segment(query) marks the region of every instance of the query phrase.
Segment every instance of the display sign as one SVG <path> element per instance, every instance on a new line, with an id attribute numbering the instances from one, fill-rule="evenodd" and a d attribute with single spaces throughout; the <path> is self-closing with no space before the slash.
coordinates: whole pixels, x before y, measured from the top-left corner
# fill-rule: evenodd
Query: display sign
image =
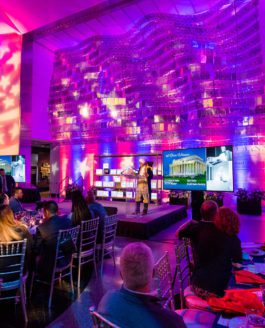
<path id="1" fill-rule="evenodd" d="M 111 191 L 111 197 L 116 198 L 123 198 L 123 192 L 121 191 Z"/>
<path id="2" fill-rule="evenodd" d="M 101 190 L 97 190 L 97 196 L 100 197 L 109 197 L 109 191 Z"/>
<path id="3" fill-rule="evenodd" d="M 112 181 L 104 181 L 103 183 L 103 187 L 113 188 L 114 186 L 114 182 Z"/>
<path id="4" fill-rule="evenodd" d="M 133 192 L 127 191 L 126 192 L 126 198 L 128 199 L 132 199 L 133 197 Z"/>
<path id="5" fill-rule="evenodd" d="M 217 147 L 197 148 L 172 150 L 163 152 L 163 188 L 171 190 L 173 189 L 180 190 L 196 190 L 219 191 L 233 191 L 233 157 L 232 146 L 219 146 Z"/>
<path id="6" fill-rule="evenodd" d="M 157 200 L 157 193 L 151 193 L 151 200 Z"/>
<path id="7" fill-rule="evenodd" d="M 26 181 L 25 172 L 25 157 L 21 155 L 17 155 L 19 156 L 0 156 L 0 168 L 4 169 L 6 174 L 8 175 L 12 175 L 15 181 L 18 182 L 24 182 Z"/>
<path id="8" fill-rule="evenodd" d="M 114 176 L 113 178 L 114 182 L 119 183 L 121 182 L 121 177 L 119 176 Z"/>

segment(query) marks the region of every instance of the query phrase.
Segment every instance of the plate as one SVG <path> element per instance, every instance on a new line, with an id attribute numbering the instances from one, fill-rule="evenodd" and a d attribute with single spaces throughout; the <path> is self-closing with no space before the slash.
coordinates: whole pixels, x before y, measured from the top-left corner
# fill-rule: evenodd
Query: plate
<path id="1" fill-rule="evenodd" d="M 246 326 L 246 322 L 247 318 L 245 317 L 236 317 L 234 318 L 229 321 L 229 326 L 227 327 L 232 328 L 245 328 Z"/>
<path id="2" fill-rule="evenodd" d="M 257 249 L 253 250 L 249 253 L 251 256 L 265 256 L 265 251 Z"/>
<path id="3" fill-rule="evenodd" d="M 247 252 L 250 256 L 263 256 L 265 255 L 265 251 L 258 249 L 252 249 Z"/>

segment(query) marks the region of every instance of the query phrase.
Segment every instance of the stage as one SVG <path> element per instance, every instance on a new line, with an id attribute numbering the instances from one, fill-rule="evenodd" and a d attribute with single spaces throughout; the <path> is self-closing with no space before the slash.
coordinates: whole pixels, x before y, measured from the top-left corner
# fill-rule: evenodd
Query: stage
<path id="1" fill-rule="evenodd" d="M 133 215 L 126 213 L 123 211 L 118 211 L 119 223 L 118 221 L 117 235 L 122 236 L 135 238 L 140 239 L 148 239 L 152 236 L 165 229 L 171 225 L 179 221 L 187 216 L 186 206 L 176 205 L 166 205 L 158 205 L 150 206 L 150 209 L 147 215 Z"/>

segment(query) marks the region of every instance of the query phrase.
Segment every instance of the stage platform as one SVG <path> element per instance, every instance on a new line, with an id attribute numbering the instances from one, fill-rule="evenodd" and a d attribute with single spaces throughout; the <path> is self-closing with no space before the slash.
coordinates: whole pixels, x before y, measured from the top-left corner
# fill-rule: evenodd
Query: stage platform
<path id="1" fill-rule="evenodd" d="M 147 215 L 131 215 L 122 211 L 121 206 L 119 206 L 118 214 L 119 222 L 118 221 L 117 235 L 122 236 L 135 238 L 140 239 L 148 239 L 152 236 L 165 229 L 171 225 L 181 220 L 187 216 L 187 211 L 185 206 L 173 205 L 155 205 L 151 206 L 149 211 Z"/>

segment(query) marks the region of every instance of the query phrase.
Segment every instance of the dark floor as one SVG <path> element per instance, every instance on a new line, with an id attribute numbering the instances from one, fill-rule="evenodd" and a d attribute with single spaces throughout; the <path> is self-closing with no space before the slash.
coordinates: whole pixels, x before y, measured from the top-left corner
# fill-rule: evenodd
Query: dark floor
<path id="1" fill-rule="evenodd" d="M 55 290 L 53 307 L 50 314 L 47 308 L 47 287 L 36 285 L 33 292 L 33 296 L 31 301 L 28 305 L 28 311 L 30 322 L 28 327 L 45 327 L 54 328 L 69 327 L 73 328 L 78 327 L 92 327 L 88 311 L 91 305 L 97 305 L 103 294 L 108 290 L 112 288 L 118 288 L 121 283 L 119 272 L 119 256 L 123 247 L 134 240 L 117 236 L 115 251 L 116 255 L 116 269 L 111 259 L 104 260 L 104 271 L 103 276 L 96 279 L 95 275 L 91 267 L 84 267 L 82 274 L 83 293 L 72 302 L 68 284 L 64 284 L 64 291 Z M 189 209 L 188 214 L 188 219 L 185 219 L 173 225 L 167 229 L 157 234 L 145 243 L 151 247 L 156 260 L 160 258 L 166 250 L 169 252 L 172 272 L 174 270 L 175 264 L 174 252 L 175 232 L 179 226 L 191 217 L 191 213 Z M 241 226 L 240 237 L 243 242 L 265 242 L 265 210 L 262 216 L 257 217 L 253 216 L 245 216 L 241 215 Z M 19 303 L 16 307 L 17 309 L 16 313 L 12 303 L 1 305 L 1 318 L 0 327 L 24 327 L 23 323 Z M 225 205 L 235 208 L 235 200 L 230 194 L 225 200 Z M 65 211 L 69 206 L 64 203 L 59 205 Z"/>

